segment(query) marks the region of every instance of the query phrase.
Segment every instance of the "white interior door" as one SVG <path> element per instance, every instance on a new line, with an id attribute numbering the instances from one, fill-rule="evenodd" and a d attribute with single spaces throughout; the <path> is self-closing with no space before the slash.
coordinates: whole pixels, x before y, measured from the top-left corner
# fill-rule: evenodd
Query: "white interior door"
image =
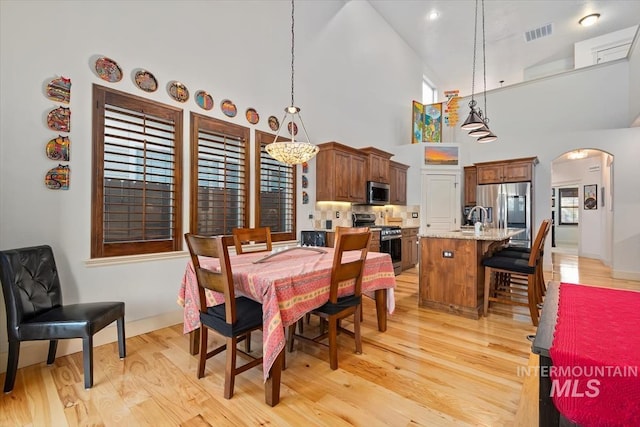
<path id="1" fill-rule="evenodd" d="M 423 232 L 436 231 L 450 231 L 459 228 L 460 224 L 461 201 L 459 180 L 460 178 L 460 173 L 425 173 L 422 177 L 422 212 L 424 212 L 422 226 Z"/>

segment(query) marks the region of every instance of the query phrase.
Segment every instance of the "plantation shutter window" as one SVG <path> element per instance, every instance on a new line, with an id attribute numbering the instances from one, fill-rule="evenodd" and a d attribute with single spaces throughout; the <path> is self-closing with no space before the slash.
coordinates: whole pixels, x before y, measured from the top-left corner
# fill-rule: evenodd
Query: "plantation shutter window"
<path id="1" fill-rule="evenodd" d="M 94 179 L 92 227 L 92 257 L 101 257 L 181 250 L 181 182 L 182 110 L 94 85 L 94 100 L 96 107 L 94 118 Z"/>
<path id="2" fill-rule="evenodd" d="M 233 228 L 248 227 L 249 219 L 248 180 L 248 152 L 249 130 L 243 127 L 193 113 L 191 117 L 192 130 L 191 143 L 192 147 L 191 196 L 191 229 L 196 233 L 202 235 L 230 235 Z"/>

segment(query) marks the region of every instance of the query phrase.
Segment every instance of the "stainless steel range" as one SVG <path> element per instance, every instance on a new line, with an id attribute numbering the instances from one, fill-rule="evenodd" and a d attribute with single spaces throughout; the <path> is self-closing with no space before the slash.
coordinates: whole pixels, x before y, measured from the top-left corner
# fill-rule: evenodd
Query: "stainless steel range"
<path id="1" fill-rule="evenodd" d="M 394 268 L 394 272 L 396 275 L 400 274 L 402 270 L 402 266 L 401 262 L 402 258 L 402 246 L 401 239 L 402 231 L 399 226 L 375 225 L 376 214 L 372 213 L 354 213 L 352 216 L 353 227 L 368 227 L 373 231 L 380 231 L 380 252 L 384 253 L 388 253 L 391 257 Z"/>

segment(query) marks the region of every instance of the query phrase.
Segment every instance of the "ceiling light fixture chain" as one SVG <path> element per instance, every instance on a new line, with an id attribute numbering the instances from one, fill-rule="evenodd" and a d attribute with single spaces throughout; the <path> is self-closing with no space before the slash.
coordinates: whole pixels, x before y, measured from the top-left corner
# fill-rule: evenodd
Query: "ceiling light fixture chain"
<path id="1" fill-rule="evenodd" d="M 476 110 L 475 91 L 475 77 L 476 65 L 477 43 L 477 27 L 478 21 L 477 17 L 478 13 L 478 0 L 476 0 L 474 20 L 474 45 L 473 54 L 472 77 L 471 100 L 469 103 L 470 111 L 468 117 L 461 126 L 462 129 L 472 131 L 481 127 L 484 126 L 484 122 L 479 114 Z"/>
<path id="2" fill-rule="evenodd" d="M 319 150 L 317 146 L 311 143 L 301 116 L 299 107 L 295 106 L 294 95 L 294 91 L 295 71 L 294 67 L 295 55 L 295 10 L 294 0 L 291 0 L 291 105 L 285 108 L 285 112 L 273 142 L 266 145 L 265 149 L 269 155 L 280 162 L 292 165 L 300 164 L 309 160 L 315 156 Z M 291 136 L 291 141 L 282 141 L 278 138 L 283 128 L 287 128 Z M 295 121 L 298 121 L 303 134 L 306 138 L 306 142 L 295 139 L 298 131 L 298 126 Z"/>

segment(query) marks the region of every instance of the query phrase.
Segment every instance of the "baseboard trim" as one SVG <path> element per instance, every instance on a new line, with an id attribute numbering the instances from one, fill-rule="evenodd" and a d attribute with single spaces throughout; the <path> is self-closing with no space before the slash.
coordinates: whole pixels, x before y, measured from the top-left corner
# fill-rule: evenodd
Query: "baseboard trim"
<path id="1" fill-rule="evenodd" d="M 631 280 L 636 281 L 640 281 L 640 272 L 636 272 L 622 271 L 612 270 L 612 277 L 616 279 Z"/>
<path id="2" fill-rule="evenodd" d="M 127 322 L 125 317 L 125 334 L 127 339 L 128 338 L 184 322 L 183 321 L 184 310 L 180 309 L 162 314 L 156 316 L 130 322 Z M 25 341 L 21 343 L 19 360 L 18 365 L 19 368 L 45 362 L 47 356 L 49 341 Z M 94 347 L 114 342 L 117 342 L 117 330 L 115 322 L 94 335 Z M 56 357 L 67 355 L 82 351 L 82 339 L 65 339 L 58 342 Z M 0 373 L 6 372 L 8 354 L 6 349 L 7 343 L 3 343 L 4 351 L 0 352 Z"/>

